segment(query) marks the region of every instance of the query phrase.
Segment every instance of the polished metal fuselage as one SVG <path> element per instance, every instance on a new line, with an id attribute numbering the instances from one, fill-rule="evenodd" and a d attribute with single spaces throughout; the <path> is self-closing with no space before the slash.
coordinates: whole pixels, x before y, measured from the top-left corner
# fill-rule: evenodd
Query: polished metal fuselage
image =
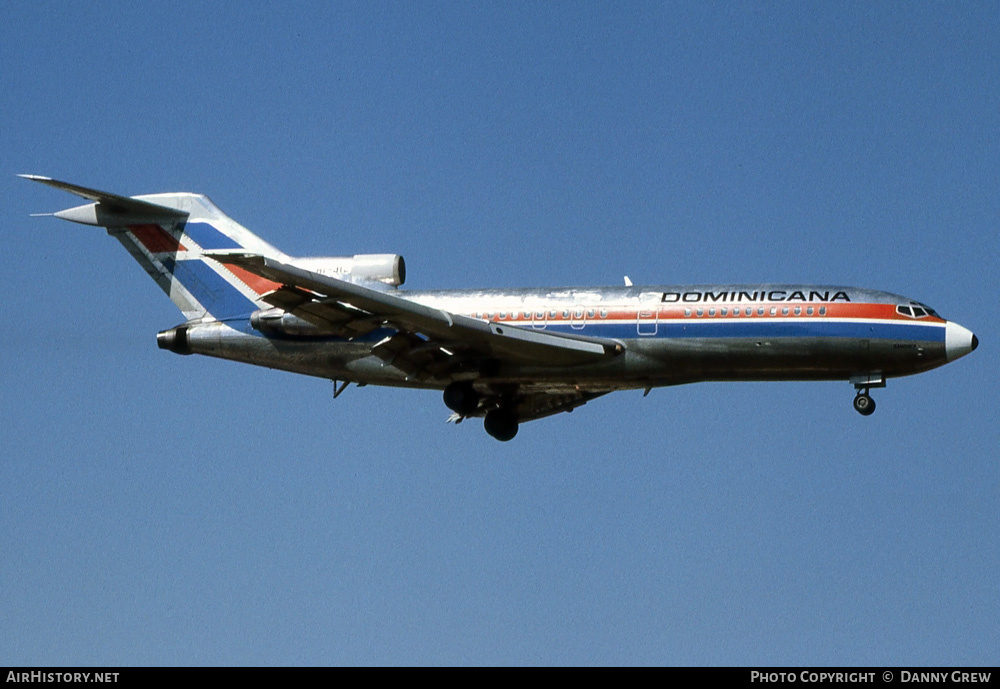
<path id="1" fill-rule="evenodd" d="M 367 384 L 441 389 L 462 376 L 484 386 L 515 385 L 523 391 L 587 390 L 593 392 L 652 387 L 707 381 L 847 380 L 870 375 L 882 379 L 919 373 L 947 363 L 946 322 L 933 314 L 917 319 L 895 313 L 896 305 L 917 303 L 896 294 L 845 287 L 780 285 L 700 285 L 676 286 L 393 292 L 416 302 L 447 311 L 524 328 L 620 342 L 622 354 L 594 364 L 570 366 L 538 366 L 504 363 L 486 377 L 476 373 L 430 379 L 411 376 L 372 354 L 373 345 L 396 332 L 386 327 L 351 341 L 320 332 L 287 337 L 255 331 L 248 317 L 188 324 L 187 337 L 191 352 L 336 380 Z"/>

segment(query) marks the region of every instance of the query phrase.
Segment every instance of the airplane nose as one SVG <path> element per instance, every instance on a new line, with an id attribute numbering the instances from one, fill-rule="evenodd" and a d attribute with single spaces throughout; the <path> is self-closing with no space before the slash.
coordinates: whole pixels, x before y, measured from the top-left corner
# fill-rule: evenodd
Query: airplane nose
<path id="1" fill-rule="evenodd" d="M 978 339 L 971 331 L 956 323 L 951 322 L 947 322 L 945 343 L 947 361 L 952 361 L 963 356 L 975 350 L 978 346 Z"/>

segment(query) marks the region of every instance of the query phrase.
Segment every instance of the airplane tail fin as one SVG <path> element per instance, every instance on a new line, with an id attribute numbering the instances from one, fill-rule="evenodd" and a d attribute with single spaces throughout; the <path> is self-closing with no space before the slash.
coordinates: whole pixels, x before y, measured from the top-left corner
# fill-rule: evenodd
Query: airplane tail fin
<path id="1" fill-rule="evenodd" d="M 238 267 L 213 258 L 213 253 L 219 256 L 238 250 L 282 260 L 284 254 L 229 218 L 205 195 L 186 193 L 170 193 L 125 197 L 35 175 L 19 175 L 88 199 L 90 203 L 54 213 L 55 217 L 79 223 L 105 227 L 108 233 L 120 242 L 180 309 L 187 320 L 224 320 L 243 317 L 260 308 L 268 308 L 259 296 L 280 286 Z"/>

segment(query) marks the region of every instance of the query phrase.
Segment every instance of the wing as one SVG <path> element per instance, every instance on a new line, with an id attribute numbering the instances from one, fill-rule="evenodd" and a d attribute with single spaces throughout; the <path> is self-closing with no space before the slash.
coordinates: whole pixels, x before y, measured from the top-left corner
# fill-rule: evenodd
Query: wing
<path id="1" fill-rule="evenodd" d="M 412 376 L 419 378 L 447 378 L 464 369 L 473 368 L 487 360 L 537 366 L 570 366 L 595 362 L 615 356 L 624 349 L 615 341 L 531 330 L 502 323 L 489 322 L 427 306 L 401 296 L 315 273 L 259 255 L 239 252 L 214 252 L 212 256 L 226 265 L 234 265 L 283 286 L 262 296 L 263 301 L 348 339 L 388 326 L 397 332 L 373 346 L 373 353 Z"/>

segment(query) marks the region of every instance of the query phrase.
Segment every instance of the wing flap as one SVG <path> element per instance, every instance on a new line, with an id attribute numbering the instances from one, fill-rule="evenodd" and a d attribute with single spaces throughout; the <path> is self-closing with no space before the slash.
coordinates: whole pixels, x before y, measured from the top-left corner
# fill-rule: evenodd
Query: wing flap
<path id="1" fill-rule="evenodd" d="M 548 393 L 538 393 L 528 396 L 518 405 L 517 412 L 519 422 L 525 422 L 542 418 L 564 412 L 571 412 L 576 408 L 585 404 L 591 400 L 609 393 L 605 392 L 597 392 L 578 391 L 571 393 L 554 394 Z"/>
<path id="2" fill-rule="evenodd" d="M 524 423 L 564 412 L 570 412 L 596 398 L 609 394 L 608 390 L 591 391 L 585 390 L 572 390 L 553 392 L 533 392 L 515 397 L 513 408 L 519 423 Z M 482 417 L 502 403 L 502 395 L 492 397 L 487 396 L 476 412 L 470 416 Z M 448 420 L 459 421 L 466 417 L 456 414 Z"/>

